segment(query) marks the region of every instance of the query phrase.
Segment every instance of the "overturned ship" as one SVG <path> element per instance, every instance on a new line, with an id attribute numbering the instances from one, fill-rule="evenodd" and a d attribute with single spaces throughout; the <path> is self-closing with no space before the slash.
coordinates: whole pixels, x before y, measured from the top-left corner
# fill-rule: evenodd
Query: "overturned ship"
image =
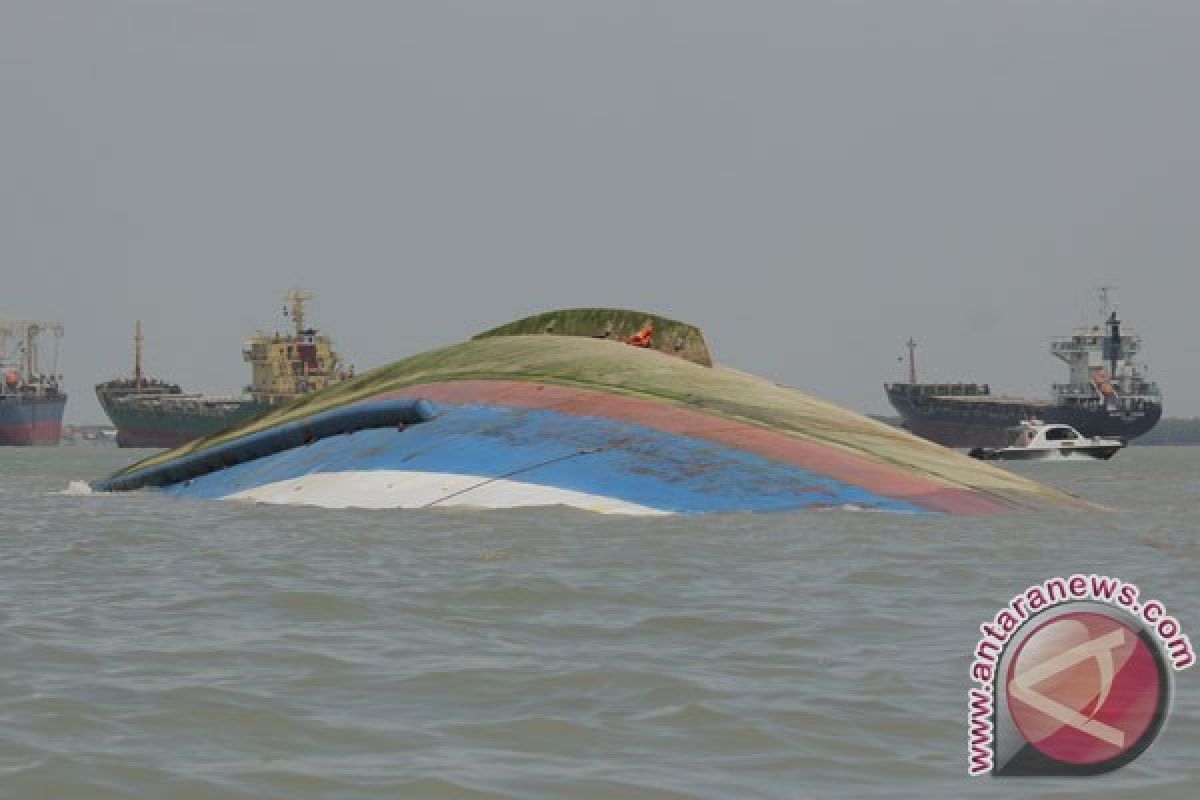
<path id="1" fill-rule="evenodd" d="M 973 514 L 1053 506 L 1085 506 L 1082 501 L 765 379 L 714 365 L 708 344 L 698 327 L 651 314 L 618 309 L 570 309 L 537 315 L 479 334 L 469 341 L 416 355 L 305 397 L 230 430 L 157 454 L 94 484 L 97 491 L 152 489 L 187 498 L 241 498 L 266 503 L 379 508 L 500 507 L 562 505 L 602 512 L 642 514 L 832 508 Z"/>

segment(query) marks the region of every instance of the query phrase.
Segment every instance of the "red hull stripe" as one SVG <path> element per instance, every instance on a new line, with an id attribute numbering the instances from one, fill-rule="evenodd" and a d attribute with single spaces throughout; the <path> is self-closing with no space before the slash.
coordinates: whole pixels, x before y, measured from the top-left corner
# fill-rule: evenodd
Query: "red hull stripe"
<path id="1" fill-rule="evenodd" d="M 436 403 L 459 404 L 481 403 L 552 410 L 573 415 L 606 418 L 645 426 L 669 433 L 705 440 L 822 474 L 884 496 L 905 500 L 934 511 L 959 514 L 985 514 L 1009 511 L 1022 507 L 1015 502 L 977 489 L 954 487 L 867 458 L 751 424 L 731 420 L 667 403 L 579 388 L 515 381 L 464 380 L 417 385 L 373 396 L 371 400 L 405 397 L 426 399 Z"/>

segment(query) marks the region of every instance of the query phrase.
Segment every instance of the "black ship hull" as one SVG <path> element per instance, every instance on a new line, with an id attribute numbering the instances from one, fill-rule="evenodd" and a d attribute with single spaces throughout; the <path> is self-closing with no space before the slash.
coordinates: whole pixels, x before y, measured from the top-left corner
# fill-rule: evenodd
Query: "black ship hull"
<path id="1" fill-rule="evenodd" d="M 1068 406 L 1030 400 L 1024 401 L 977 395 L 961 398 L 933 396 L 921 391 L 920 384 L 891 384 L 886 387 L 888 399 L 903 419 L 905 428 L 917 435 L 953 448 L 1002 447 L 1007 443 L 1006 430 L 1026 419 L 1038 419 L 1048 423 L 1068 424 L 1087 437 L 1099 436 L 1131 440 L 1151 430 L 1161 418 L 1162 409 L 1159 403 L 1145 402 L 1132 409 L 1112 410 L 1101 407 Z"/>

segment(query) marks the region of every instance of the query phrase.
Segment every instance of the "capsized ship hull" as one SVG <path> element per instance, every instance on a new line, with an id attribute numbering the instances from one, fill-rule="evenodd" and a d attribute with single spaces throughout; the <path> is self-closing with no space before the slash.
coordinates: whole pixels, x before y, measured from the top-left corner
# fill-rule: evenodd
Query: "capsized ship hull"
<path id="1" fill-rule="evenodd" d="M 153 486 L 180 497 L 244 499 L 270 503 L 389 508 L 565 505 L 594 511 L 645 514 L 844 508 L 915 512 L 986 513 L 1051 506 L 1084 507 L 1081 501 L 770 381 L 720 367 L 707 367 L 663 352 L 585 336 L 500 333 L 415 356 L 314 395 L 233 430 L 151 458 L 96 484 L 99 491 Z M 394 423 L 385 415 L 369 424 L 351 416 L 397 408 L 409 413 L 418 403 L 429 412 Z"/>
<path id="2" fill-rule="evenodd" d="M 853 507 L 901 511 L 923 511 L 919 504 L 880 493 L 873 483 L 861 486 L 757 452 L 773 448 L 768 440 L 731 447 L 722 441 L 727 435 L 764 438 L 761 431 L 735 424 L 717 436 L 710 419 L 681 412 L 673 422 L 653 419 L 656 409 L 638 401 L 615 403 L 603 392 L 497 381 L 425 385 L 372 398 L 371 402 L 438 397 L 431 420 L 398 432 L 393 428 L 378 428 L 324 439 L 294 451 L 236 466 L 168 487 L 169 492 L 190 497 L 249 499 L 268 503 L 375 508 L 570 506 L 593 511 L 638 514 L 725 511 L 759 511 L 806 507 Z M 341 467 L 312 470 L 313 463 Z M 691 435 L 680 435 L 680 426 L 688 426 Z"/>
<path id="3" fill-rule="evenodd" d="M 1151 430 L 1161 418 L 1162 404 L 1146 402 L 1131 410 L 1115 410 L 1080 408 L 1030 400 L 996 397 L 988 395 L 957 398 L 950 396 L 930 396 L 918 385 L 899 383 L 886 386 L 889 401 L 903 419 L 905 428 L 918 435 L 948 447 L 965 448 L 1004 446 L 1008 430 L 1029 419 L 1069 425 L 1089 437 L 1117 438 L 1129 441 Z"/>
<path id="4" fill-rule="evenodd" d="M 27 396 L 1 394 L 0 399 L 0 446 L 58 446 L 61 435 L 63 415 L 66 403 L 66 396 L 62 394 Z"/>

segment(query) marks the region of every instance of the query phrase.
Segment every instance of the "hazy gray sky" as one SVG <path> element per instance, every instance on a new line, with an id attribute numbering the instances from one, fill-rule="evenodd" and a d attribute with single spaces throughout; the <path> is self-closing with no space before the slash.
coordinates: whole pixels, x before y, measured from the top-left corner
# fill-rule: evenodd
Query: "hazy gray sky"
<path id="1" fill-rule="evenodd" d="M 1049 337 L 1067 334 L 1100 282 L 1119 285 L 1122 312 L 1146 338 L 1145 355 L 1174 415 L 1200 415 L 1200 361 L 1196 356 L 1200 310 L 1200 2 L 620 2 L 110 1 L 2 0 L 0 12 L 0 311 L 63 318 L 69 420 L 100 420 L 91 384 L 129 369 L 133 319 L 145 320 L 150 368 L 191 388 L 232 392 L 247 380 L 240 344 L 256 328 L 277 326 L 281 296 L 294 284 L 318 293 L 313 316 L 360 368 L 375 366 L 535 311 L 573 305 L 617 305 L 658 311 L 703 325 L 720 360 L 869 412 L 887 409 L 880 385 L 898 374 L 897 356 L 910 333 L 919 340 L 922 378 L 977 378 L 1015 392 L 1043 394 L 1066 370 L 1046 352 Z"/>

